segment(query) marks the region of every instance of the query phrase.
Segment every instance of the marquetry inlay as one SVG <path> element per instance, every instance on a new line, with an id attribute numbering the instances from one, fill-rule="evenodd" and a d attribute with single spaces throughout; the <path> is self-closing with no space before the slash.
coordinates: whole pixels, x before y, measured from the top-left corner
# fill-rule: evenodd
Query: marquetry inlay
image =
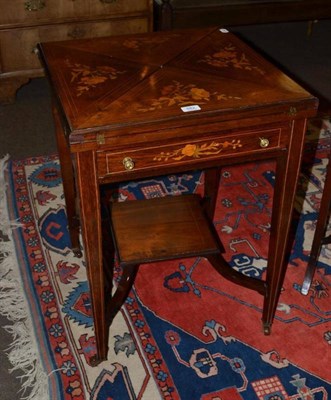
<path id="1" fill-rule="evenodd" d="M 239 51 L 232 43 L 229 43 L 218 51 L 212 54 L 207 54 L 197 62 L 206 63 L 212 66 L 220 68 L 233 68 L 248 71 L 255 71 L 262 75 L 266 72 L 251 62 L 244 52 Z"/>
<path id="2" fill-rule="evenodd" d="M 173 81 L 172 83 L 163 87 L 161 91 L 162 96 L 152 100 L 150 106 L 145 108 L 139 108 L 138 111 L 144 112 L 158 110 L 163 108 L 177 105 L 181 107 L 196 104 L 200 105 L 207 104 L 210 100 L 219 101 L 237 100 L 242 99 L 237 96 L 233 96 L 217 92 L 211 92 L 194 84 L 189 84 L 185 85 L 177 81 Z"/>
<path id="3" fill-rule="evenodd" d="M 241 140 L 231 140 L 233 141 L 216 142 L 214 141 L 210 143 L 204 143 L 200 145 L 196 144 L 187 144 L 183 147 L 169 152 L 162 152 L 153 159 L 155 161 L 168 161 L 169 159 L 179 161 L 185 158 L 199 158 L 203 156 L 216 155 L 220 153 L 225 149 L 230 148 L 234 150 L 238 148 L 242 147 Z"/>
<path id="4" fill-rule="evenodd" d="M 75 84 L 76 93 L 78 97 L 79 96 L 95 87 L 104 83 L 108 81 L 117 79 L 118 75 L 124 74 L 127 71 L 123 70 L 119 70 L 114 67 L 106 65 L 102 66 L 93 67 L 77 63 L 72 64 L 68 59 L 67 64 L 70 69 L 71 73 L 71 83 Z"/>
<path id="5" fill-rule="evenodd" d="M 123 46 L 129 49 L 136 51 L 138 51 L 142 49 L 142 47 L 149 45 L 150 46 L 161 45 L 172 39 L 177 38 L 181 37 L 180 36 L 179 34 L 169 34 L 165 36 L 157 36 L 148 38 L 144 37 L 140 37 L 127 39 L 123 41 Z"/>

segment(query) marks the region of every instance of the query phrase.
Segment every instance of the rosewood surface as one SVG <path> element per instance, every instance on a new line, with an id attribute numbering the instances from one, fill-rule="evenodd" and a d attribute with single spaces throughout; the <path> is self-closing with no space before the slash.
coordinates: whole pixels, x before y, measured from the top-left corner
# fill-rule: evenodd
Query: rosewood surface
<path id="1" fill-rule="evenodd" d="M 211 220 L 213 216 L 219 180 L 219 168 L 225 165 L 250 161 L 275 159 L 276 163 L 276 176 L 266 281 L 257 284 L 246 277 L 233 276 L 230 269 L 225 270 L 223 261 L 216 253 L 211 261 L 223 275 L 262 294 L 264 301 L 262 321 L 264 332 L 269 334 L 286 269 L 286 246 L 306 127 L 306 118 L 315 115 L 318 101 L 298 85 L 229 32 L 213 28 L 209 29 L 176 31 L 49 43 L 39 45 L 41 57 L 54 92 L 54 107 L 68 218 L 74 250 L 79 251 L 77 221 L 80 221 L 91 292 L 99 361 L 107 357 L 108 324 L 106 315 L 105 288 L 110 286 L 103 269 L 102 228 L 100 205 L 100 185 L 153 176 L 199 169 L 205 169 L 205 208 Z"/>

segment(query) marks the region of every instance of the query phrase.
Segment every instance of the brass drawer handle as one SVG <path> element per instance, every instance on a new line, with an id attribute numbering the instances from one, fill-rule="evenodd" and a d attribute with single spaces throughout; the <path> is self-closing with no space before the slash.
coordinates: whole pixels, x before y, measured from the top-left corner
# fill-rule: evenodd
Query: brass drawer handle
<path id="1" fill-rule="evenodd" d="M 24 6 L 25 10 L 30 11 L 37 11 L 42 9 L 46 6 L 45 1 L 41 0 L 29 0 L 24 3 Z"/>
<path id="2" fill-rule="evenodd" d="M 261 148 L 267 148 L 269 145 L 269 140 L 266 138 L 260 137 L 259 140 L 260 138 L 260 143 L 259 143 Z"/>
<path id="3" fill-rule="evenodd" d="M 75 39 L 83 38 L 85 36 L 86 32 L 84 29 L 77 27 L 76 27 L 69 31 L 67 35 L 72 38 Z"/>
<path id="4" fill-rule="evenodd" d="M 129 157 L 125 157 L 122 162 L 124 166 L 125 169 L 128 170 L 133 170 L 135 166 L 134 161 Z"/>

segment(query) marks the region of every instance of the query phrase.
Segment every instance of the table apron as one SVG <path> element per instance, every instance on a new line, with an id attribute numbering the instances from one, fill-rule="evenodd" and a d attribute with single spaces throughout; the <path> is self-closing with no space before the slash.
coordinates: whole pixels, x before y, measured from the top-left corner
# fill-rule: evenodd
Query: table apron
<path id="1" fill-rule="evenodd" d="M 290 136 L 290 129 L 282 127 L 242 132 L 229 135 L 222 134 L 197 138 L 182 139 L 174 143 L 149 145 L 143 147 L 119 149 L 106 148 L 97 152 L 97 163 L 98 177 L 101 182 L 122 179 L 126 180 L 141 174 L 145 176 L 150 171 L 161 173 L 167 169 L 171 169 L 175 166 L 178 170 L 186 170 L 224 163 L 229 158 L 232 163 L 234 158 L 244 159 L 265 159 L 270 158 L 276 153 L 286 149 Z"/>

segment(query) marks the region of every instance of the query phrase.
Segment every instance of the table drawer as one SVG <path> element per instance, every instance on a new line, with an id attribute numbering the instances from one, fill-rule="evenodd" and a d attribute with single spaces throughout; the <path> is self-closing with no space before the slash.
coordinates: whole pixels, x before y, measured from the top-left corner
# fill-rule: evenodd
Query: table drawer
<path id="1" fill-rule="evenodd" d="M 139 33 L 148 31 L 148 18 L 145 17 L 89 23 L 83 23 L 63 24 L 37 27 L 35 28 L 0 31 L 0 47 L 2 63 L 2 72 L 8 72 L 26 69 L 30 69 L 41 68 L 39 60 L 36 54 L 36 49 L 37 43 L 51 41 L 83 38 L 107 36 L 112 35 L 130 33 Z"/>
<path id="2" fill-rule="evenodd" d="M 203 161 L 221 158 L 229 156 L 249 154 L 280 148 L 281 144 L 281 129 L 271 129 L 248 132 L 232 135 L 227 135 L 223 134 L 219 136 L 205 138 L 193 141 L 183 141 L 178 143 L 161 146 L 139 148 L 135 150 L 119 151 L 115 151 L 107 150 L 98 152 L 97 158 L 98 162 L 98 174 L 101 179 L 106 176 L 124 175 L 122 173 L 133 171 L 140 171 L 148 169 L 159 169 L 161 174 L 161 169 L 170 166 L 186 165 L 189 169 L 191 164 L 196 164 L 198 159 Z"/>

